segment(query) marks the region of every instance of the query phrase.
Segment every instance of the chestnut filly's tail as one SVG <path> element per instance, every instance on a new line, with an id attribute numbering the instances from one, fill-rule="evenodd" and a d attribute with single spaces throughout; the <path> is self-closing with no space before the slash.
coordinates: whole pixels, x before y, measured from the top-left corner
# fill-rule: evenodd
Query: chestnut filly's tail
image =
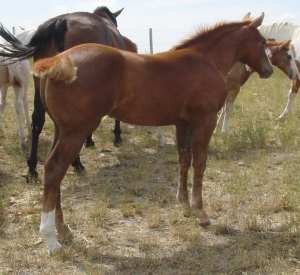
<path id="1" fill-rule="evenodd" d="M 60 81 L 64 82 L 69 83 L 73 82 L 77 77 L 77 67 L 74 66 L 73 63 L 69 57 L 64 55 L 57 55 L 57 56 L 49 58 L 41 59 L 34 63 L 33 68 L 33 74 L 38 77 L 43 78 L 48 78 L 56 81 Z"/>

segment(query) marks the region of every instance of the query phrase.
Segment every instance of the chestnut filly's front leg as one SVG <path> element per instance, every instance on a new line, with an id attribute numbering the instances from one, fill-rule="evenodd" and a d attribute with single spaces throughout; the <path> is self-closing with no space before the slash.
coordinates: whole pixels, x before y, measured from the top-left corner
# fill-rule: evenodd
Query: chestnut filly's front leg
<path id="1" fill-rule="evenodd" d="M 45 164 L 44 187 L 43 207 L 42 211 L 40 229 L 41 236 L 46 240 L 49 252 L 52 253 L 61 248 L 61 246 L 57 239 L 56 230 L 57 229 L 59 233 L 64 229 L 63 216 L 60 204 L 60 184 L 70 164 L 79 152 L 84 141 L 85 135 L 80 135 L 77 133 L 69 133 L 66 135 L 59 131 L 59 136 L 49 156 Z"/>
<path id="2" fill-rule="evenodd" d="M 217 113 L 211 113 L 213 114 L 198 116 L 202 118 L 197 121 L 193 123 L 192 132 L 192 151 L 193 163 L 192 163 L 194 171 L 193 183 L 192 188 L 191 201 L 190 206 L 194 209 L 196 214 L 200 221 L 200 224 L 205 226 L 209 224 L 209 220 L 207 214 L 203 209 L 202 190 L 202 185 L 203 175 L 205 170 L 207 157 L 208 149 L 209 142 L 214 130 L 216 123 L 217 117 Z"/>
<path id="3" fill-rule="evenodd" d="M 179 163 L 179 177 L 177 193 L 177 200 L 185 207 L 189 207 L 188 194 L 187 184 L 188 176 L 188 171 L 191 165 L 192 152 L 191 151 L 191 129 L 188 124 L 183 123 L 176 126 L 176 136 L 178 153 Z"/>

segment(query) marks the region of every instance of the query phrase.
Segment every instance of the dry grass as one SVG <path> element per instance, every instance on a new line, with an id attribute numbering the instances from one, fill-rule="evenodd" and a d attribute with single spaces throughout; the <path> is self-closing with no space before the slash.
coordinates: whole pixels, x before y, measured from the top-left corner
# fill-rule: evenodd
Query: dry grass
<path id="1" fill-rule="evenodd" d="M 79 177 L 70 168 L 62 186 L 65 218 L 74 233 L 74 241 L 64 244 L 64 251 L 53 257 L 49 257 L 38 233 L 42 187 L 40 183 L 25 184 L 26 164 L 18 143 L 12 96 L 9 92 L 9 105 L 5 113 L 4 130 L 0 136 L 0 274 L 289 274 L 300 274 L 300 209 L 299 205 L 300 191 L 300 109 L 296 106 L 294 114 L 287 121 L 279 123 L 275 119 L 285 104 L 289 83 L 281 73 L 277 72 L 270 81 L 262 81 L 254 76 L 246 85 L 237 101 L 231 123 L 231 133 L 227 136 L 215 135 L 211 143 L 209 158 L 204 181 L 204 195 L 206 207 L 213 223 L 208 229 L 199 227 L 197 219 L 190 215 L 184 215 L 184 210 L 176 204 L 175 197 L 177 181 L 177 157 L 172 137 L 174 130 L 168 126 L 165 131 L 169 144 L 160 150 L 156 136 L 149 128 L 123 125 L 123 145 L 118 148 L 112 147 L 112 121 L 106 120 L 95 133 L 97 149 L 83 149 L 82 158 L 87 170 L 86 175 Z M 52 125 L 49 119 L 41 137 L 39 172 L 41 179 L 43 174 L 42 163 L 48 153 L 52 135 Z M 34 94 L 31 87 L 30 95 Z"/>

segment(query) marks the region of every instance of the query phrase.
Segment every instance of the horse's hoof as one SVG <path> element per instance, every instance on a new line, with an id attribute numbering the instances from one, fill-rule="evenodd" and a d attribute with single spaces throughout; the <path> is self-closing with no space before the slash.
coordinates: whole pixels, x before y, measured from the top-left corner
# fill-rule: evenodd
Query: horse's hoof
<path id="1" fill-rule="evenodd" d="M 21 145 L 21 149 L 25 156 L 27 156 L 27 146 L 26 142 L 22 142 Z"/>
<path id="2" fill-rule="evenodd" d="M 286 117 L 286 115 L 281 115 L 275 119 L 277 120 L 275 121 L 284 121 Z"/>
<path id="3" fill-rule="evenodd" d="M 33 170 L 31 170 L 33 171 L 29 170 L 27 175 L 24 176 L 26 180 L 26 183 L 35 183 L 39 182 L 39 179 L 37 171 Z"/>
<path id="4" fill-rule="evenodd" d="M 199 220 L 199 225 L 203 227 L 205 227 L 211 224 L 208 216 L 204 210 L 200 210 L 199 212 L 198 210 L 198 214 L 197 216 Z"/>
<path id="5" fill-rule="evenodd" d="M 67 242 L 71 242 L 73 239 L 73 234 L 69 226 L 65 224 L 61 226 L 60 227 L 58 230 L 58 237 L 59 241 L 63 242 L 63 243 Z"/>
<path id="6" fill-rule="evenodd" d="M 189 205 L 188 200 L 184 199 L 186 198 L 181 198 L 177 193 L 177 200 L 180 205 L 180 207 L 182 211 L 183 216 L 186 217 L 190 217 L 191 215 L 191 209 Z"/>
<path id="7" fill-rule="evenodd" d="M 62 249 L 62 245 L 57 241 L 54 242 L 50 244 L 52 245 L 48 244 L 48 253 L 51 257 L 52 256 L 57 253 L 61 251 Z"/>
<path id="8" fill-rule="evenodd" d="M 199 225 L 203 227 L 205 227 L 211 224 L 208 216 L 204 210 L 200 209 L 194 209 L 196 208 L 192 209 L 193 215 L 197 217 L 199 220 Z"/>
<path id="9" fill-rule="evenodd" d="M 80 175 L 84 175 L 86 171 L 84 166 L 81 164 L 79 165 L 74 167 L 74 172 L 75 170 L 76 174 Z"/>
<path id="10" fill-rule="evenodd" d="M 183 216 L 187 218 L 190 217 L 191 217 L 192 213 L 191 208 L 188 206 L 182 205 L 183 207 Z"/>
<path id="11" fill-rule="evenodd" d="M 85 143 L 85 147 L 88 148 L 96 147 L 95 146 L 95 142 L 92 140 L 87 140 Z"/>
<path id="12" fill-rule="evenodd" d="M 114 145 L 115 147 L 119 147 L 121 145 L 122 141 L 122 139 L 118 139 L 114 140 Z"/>
<path id="13" fill-rule="evenodd" d="M 166 143 L 164 138 L 162 137 L 163 138 L 159 138 L 159 148 L 163 148 L 164 147 Z"/>

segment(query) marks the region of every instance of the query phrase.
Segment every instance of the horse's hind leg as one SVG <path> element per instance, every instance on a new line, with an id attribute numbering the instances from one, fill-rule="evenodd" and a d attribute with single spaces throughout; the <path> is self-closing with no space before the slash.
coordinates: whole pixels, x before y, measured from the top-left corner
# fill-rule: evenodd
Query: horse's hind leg
<path id="1" fill-rule="evenodd" d="M 176 196 L 178 201 L 186 207 L 189 207 L 188 196 L 187 182 L 188 178 L 188 171 L 191 165 L 191 129 L 188 124 L 183 123 L 182 124 L 176 125 L 176 133 L 177 147 L 179 159 L 179 179 L 177 191 L 177 195 Z"/>
<path id="2" fill-rule="evenodd" d="M 289 91 L 287 104 L 286 105 L 284 110 L 280 115 L 278 118 L 280 120 L 285 118 L 286 116 L 287 118 L 288 113 L 290 113 L 292 109 L 292 106 L 298 91 L 300 86 L 300 81 L 297 77 L 297 79 L 292 81 L 292 83 L 291 87 Z"/>
<path id="3" fill-rule="evenodd" d="M 224 114 L 222 126 L 221 132 L 224 133 L 228 132 L 229 126 L 229 118 L 232 112 L 233 108 L 233 100 L 235 99 L 229 98 L 226 102 L 223 108 L 224 108 Z"/>
<path id="4" fill-rule="evenodd" d="M 204 171 L 205 171 L 207 155 L 209 142 L 213 132 L 216 124 L 217 114 L 209 114 L 211 115 L 202 116 L 197 123 L 193 124 L 192 135 L 192 151 L 193 161 L 194 175 L 192 189 L 191 203 L 191 207 L 196 210 L 196 214 L 199 218 L 201 225 L 208 225 L 209 221 L 208 217 L 206 213 L 203 209 L 202 190 L 202 184 Z"/>
<path id="5" fill-rule="evenodd" d="M 224 119 L 225 111 L 225 107 L 227 103 L 227 97 L 226 100 L 223 106 L 219 112 L 216 126 L 216 132 L 220 129 L 218 128 L 222 128 L 222 124 L 224 123 L 222 123 Z"/>
<path id="6" fill-rule="evenodd" d="M 234 89 L 230 89 L 228 92 L 228 94 L 224 105 L 221 110 L 221 112 L 217 120 L 217 125 L 216 129 L 219 128 L 221 128 L 221 132 L 224 133 L 228 132 L 229 128 L 229 118 L 231 114 L 233 109 L 233 105 L 236 98 L 240 91 L 240 87 L 238 86 L 237 88 L 237 85 Z"/>
<path id="7" fill-rule="evenodd" d="M 56 232 L 56 227 L 59 233 L 64 228 L 63 217 L 60 201 L 60 184 L 69 166 L 81 149 L 85 136 L 86 135 L 78 135 L 76 132 L 65 135 L 60 134 L 58 139 L 45 164 L 44 186 L 43 207 L 41 218 L 40 231 L 41 234 L 46 240 L 49 251 L 51 253 L 57 250 L 61 247 L 57 239 Z"/>
<path id="8" fill-rule="evenodd" d="M 32 136 L 31 135 L 31 127 L 29 115 L 28 104 L 28 95 L 27 97 L 28 89 L 28 79 L 26 79 L 26 83 L 24 83 L 24 87 L 23 102 L 25 115 L 25 119 L 26 125 L 28 132 L 28 137 Z"/>
<path id="9" fill-rule="evenodd" d="M 114 145 L 116 146 L 120 145 L 122 141 L 121 136 L 121 130 L 120 121 L 116 120 L 115 119 L 115 124 L 113 132 L 114 132 Z"/>
<path id="10" fill-rule="evenodd" d="M 18 127 L 19 129 L 18 131 L 19 135 L 19 139 L 22 150 L 25 151 L 26 146 L 25 135 L 25 131 L 24 127 L 25 121 L 25 117 L 24 100 L 23 102 L 24 95 L 24 91 L 23 87 L 18 86 L 14 86 L 15 94 L 15 108 L 17 116 Z"/>
<path id="11" fill-rule="evenodd" d="M 4 110 L 6 106 L 6 98 L 8 86 L 6 85 L 2 85 L 4 86 L 0 87 L 0 130 L 3 127 L 2 122 Z"/>
<path id="12" fill-rule="evenodd" d="M 34 110 L 32 116 L 32 129 L 31 150 L 30 155 L 27 161 L 27 162 L 29 169 L 29 174 L 32 176 L 37 176 L 36 165 L 37 167 L 37 155 L 39 136 L 42 130 L 45 120 L 45 110 L 40 97 L 40 79 L 35 77 L 34 78 L 35 93 L 34 96 Z"/>

